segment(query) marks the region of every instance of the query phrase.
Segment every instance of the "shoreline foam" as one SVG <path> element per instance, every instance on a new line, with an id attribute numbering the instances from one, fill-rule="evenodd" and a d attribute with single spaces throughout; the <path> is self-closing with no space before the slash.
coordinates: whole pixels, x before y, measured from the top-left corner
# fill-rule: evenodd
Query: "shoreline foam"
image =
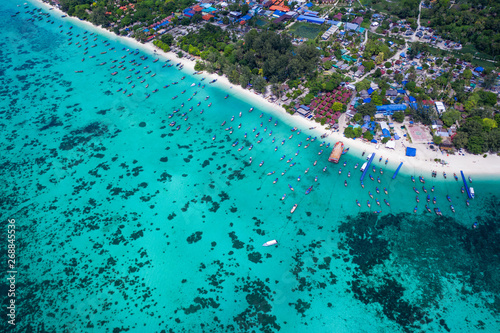
<path id="1" fill-rule="evenodd" d="M 454 173 L 458 175 L 461 170 L 468 175 L 477 175 L 481 178 L 487 176 L 500 176 L 496 166 L 500 164 L 500 156 L 488 153 L 486 159 L 481 155 L 476 155 L 465 153 L 465 156 L 459 155 L 450 155 L 430 150 L 427 144 L 419 143 L 411 143 L 403 138 L 396 141 L 396 149 L 387 149 L 382 143 L 378 150 L 373 144 L 364 142 L 359 138 L 354 140 L 345 137 L 339 132 L 331 132 L 326 126 L 299 116 L 290 115 L 279 105 L 270 102 L 263 97 L 230 82 L 226 76 L 213 73 L 203 72 L 208 81 L 215 79 L 222 85 L 217 88 L 223 89 L 237 98 L 243 99 L 252 105 L 265 110 L 277 116 L 284 115 L 283 119 L 292 126 L 303 126 L 303 131 L 313 131 L 313 135 L 320 137 L 323 133 L 331 133 L 325 140 L 333 145 L 337 141 L 343 141 L 346 147 L 359 154 L 364 151 L 368 154 L 374 152 L 378 158 L 383 155 L 383 159 L 389 158 L 389 163 L 397 163 L 395 167 L 403 162 L 402 172 L 413 169 L 415 174 L 419 173 L 428 176 L 434 169 L 439 175 L 446 171 L 449 177 Z M 133 47 L 147 50 L 153 55 L 182 63 L 185 71 L 194 71 L 195 62 L 185 58 L 178 58 L 173 52 L 165 52 L 155 46 L 151 42 L 143 44 L 130 37 L 120 36 L 101 27 L 75 17 L 67 16 L 67 19 L 80 23 L 112 39 Z M 39 0 L 32 0 L 48 10 L 51 8 L 62 15 L 68 14 L 58 8 Z M 417 155 L 413 157 L 407 157 L 403 145 L 417 148 Z M 433 160 L 440 159 L 449 163 L 444 165 Z M 316 128 L 312 130 L 307 130 L 312 127 Z"/>

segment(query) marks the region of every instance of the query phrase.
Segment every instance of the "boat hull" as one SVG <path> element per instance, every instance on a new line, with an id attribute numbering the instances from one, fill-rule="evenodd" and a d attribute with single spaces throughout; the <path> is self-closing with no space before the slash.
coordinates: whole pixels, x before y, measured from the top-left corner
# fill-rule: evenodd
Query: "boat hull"
<path id="1" fill-rule="evenodd" d="M 270 240 L 263 244 L 264 247 L 267 247 L 275 245 L 278 243 L 277 240 Z"/>
<path id="2" fill-rule="evenodd" d="M 344 145 L 342 141 L 338 141 L 335 145 L 330 155 L 328 160 L 331 162 L 338 163 L 344 149 Z"/>

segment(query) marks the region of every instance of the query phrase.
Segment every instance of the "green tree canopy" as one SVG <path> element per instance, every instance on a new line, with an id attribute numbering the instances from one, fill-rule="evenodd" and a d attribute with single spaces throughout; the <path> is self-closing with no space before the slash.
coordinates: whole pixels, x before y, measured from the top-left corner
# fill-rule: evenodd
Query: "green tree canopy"
<path id="1" fill-rule="evenodd" d="M 467 68 L 467 69 L 464 70 L 463 75 L 464 79 L 469 80 L 472 78 L 472 74 L 473 75 L 471 70 Z"/>
<path id="2" fill-rule="evenodd" d="M 443 139 L 441 136 L 435 135 L 433 137 L 433 141 L 436 145 L 440 145 L 442 143 Z"/>
<path id="3" fill-rule="evenodd" d="M 449 109 L 449 110 L 445 112 L 441 115 L 441 119 L 445 125 L 449 127 L 453 125 L 455 122 L 461 118 L 461 113 L 458 111 L 454 109 Z"/>
<path id="4" fill-rule="evenodd" d="M 370 141 L 374 138 L 373 134 L 369 131 L 368 130 L 363 134 L 363 138 L 369 141 Z"/>
<path id="5" fill-rule="evenodd" d="M 483 121 L 484 128 L 489 131 L 492 129 L 497 127 L 497 123 L 494 119 L 488 118 L 484 118 Z"/>
<path id="6" fill-rule="evenodd" d="M 392 119 L 397 122 L 402 123 L 404 120 L 405 115 L 404 112 L 400 111 L 396 111 L 398 112 L 394 112 L 393 116 L 392 114 Z"/>
<path id="7" fill-rule="evenodd" d="M 370 87 L 370 81 L 363 79 L 363 80 L 355 84 L 356 89 L 358 92 L 364 90 L 368 90 Z"/>
<path id="8" fill-rule="evenodd" d="M 376 112 L 376 108 L 375 104 L 371 103 L 368 103 L 358 106 L 357 111 L 363 116 L 368 115 L 371 117 L 373 117 L 374 116 Z"/>

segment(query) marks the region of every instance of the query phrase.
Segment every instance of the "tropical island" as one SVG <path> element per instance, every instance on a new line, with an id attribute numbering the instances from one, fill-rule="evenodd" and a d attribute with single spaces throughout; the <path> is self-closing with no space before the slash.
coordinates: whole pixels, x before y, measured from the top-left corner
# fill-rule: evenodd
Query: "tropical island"
<path id="1" fill-rule="evenodd" d="M 325 126 L 329 130 L 342 132 L 345 136 L 391 147 L 391 142 L 406 137 L 409 142 L 415 141 L 411 127 L 415 126 L 428 132 L 425 139 L 432 149 L 440 149 L 450 154 L 462 154 L 464 149 L 473 154 L 499 153 L 500 149 L 500 114 L 498 110 L 500 47 L 500 4 L 492 0 L 436 1 L 399 0 L 395 1 L 333 1 L 327 0 L 314 2 L 273 0 L 258 2 L 191 0 L 156 2 L 151 0 L 113 1 L 67 0 L 48 0 L 66 13 L 107 29 L 118 35 L 127 36 L 144 43 L 152 43 L 158 48 L 196 62 L 194 70 L 225 75 L 231 83 L 253 91 L 292 114 L 297 114 Z"/>

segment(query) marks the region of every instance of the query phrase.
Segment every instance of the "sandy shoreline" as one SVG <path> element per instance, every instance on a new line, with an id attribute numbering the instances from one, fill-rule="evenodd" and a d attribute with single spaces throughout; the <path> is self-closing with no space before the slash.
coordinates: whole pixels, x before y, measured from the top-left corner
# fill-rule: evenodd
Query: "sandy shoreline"
<path id="1" fill-rule="evenodd" d="M 301 127 L 304 132 L 310 132 L 320 140 L 320 136 L 325 133 L 331 133 L 325 140 L 333 145 L 336 141 L 342 140 L 345 146 L 350 148 L 349 154 L 355 154 L 359 157 L 364 150 L 368 154 L 372 152 L 377 153 L 374 161 L 378 162 L 378 158 L 389 159 L 389 166 L 396 168 L 400 162 L 404 163 L 401 171 L 405 173 L 421 174 L 429 178 L 432 170 L 437 171 L 438 177 L 442 177 L 443 170 L 449 177 L 453 177 L 453 173 L 459 174 L 461 170 L 467 175 L 492 176 L 500 176 L 500 156 L 493 154 L 487 154 L 487 159 L 480 155 L 465 154 L 465 156 L 457 155 L 450 155 L 429 149 L 427 144 L 410 143 L 404 138 L 397 140 L 395 149 L 387 149 L 382 143 L 377 150 L 375 144 L 363 142 L 360 138 L 355 140 L 346 138 L 339 132 L 333 133 L 320 124 L 297 115 L 293 116 L 287 113 L 285 109 L 248 90 L 244 89 L 240 86 L 231 84 L 226 76 L 221 76 L 204 72 L 204 76 L 210 81 L 214 79 L 221 84 L 220 88 L 226 91 L 236 98 L 244 99 L 257 108 L 264 109 L 277 116 L 285 116 L 285 122 L 293 126 Z M 159 57 L 184 64 L 184 70 L 193 74 L 195 62 L 184 58 L 179 58 L 172 52 L 167 53 L 150 43 L 142 44 L 130 37 L 119 36 L 101 27 L 94 26 L 92 23 L 68 16 L 64 19 L 72 20 L 76 24 L 81 24 L 100 33 L 110 39 L 123 43 L 132 47 L 149 51 L 151 55 L 155 54 Z M 63 15 L 68 15 L 59 9 L 39 0 L 32 0 L 47 10 L 53 7 L 53 12 Z M 405 145 L 418 149 L 415 157 L 405 157 Z M 436 159 L 444 160 L 448 163 L 443 165 L 434 161 Z M 307 130 L 313 126 L 315 130 Z"/>

